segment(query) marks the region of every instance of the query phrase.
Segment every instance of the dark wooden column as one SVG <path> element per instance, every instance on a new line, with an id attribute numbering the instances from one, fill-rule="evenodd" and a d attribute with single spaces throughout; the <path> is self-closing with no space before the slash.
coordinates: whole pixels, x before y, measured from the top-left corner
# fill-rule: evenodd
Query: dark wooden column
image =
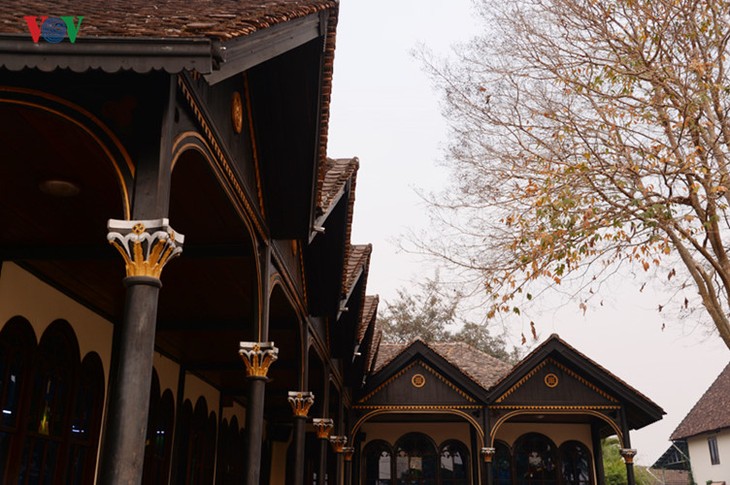
<path id="1" fill-rule="evenodd" d="M 131 221 L 110 220 L 108 240 L 121 252 L 126 264 L 126 277 L 123 282 L 127 288 L 124 315 L 118 335 L 116 364 L 110 390 L 108 412 L 102 449 L 98 483 L 103 485 L 138 484 L 142 478 L 146 430 L 148 417 L 158 298 L 161 271 L 166 263 L 182 251 L 183 236 L 174 232 L 168 224 L 167 218 L 157 220 Z"/>
<path id="2" fill-rule="evenodd" d="M 623 405 L 620 412 L 621 425 L 623 436 L 622 448 L 620 449 L 620 453 L 624 460 L 626 465 L 627 475 L 627 485 L 636 485 L 634 472 L 633 461 L 634 457 L 637 453 L 637 449 L 632 449 L 631 446 L 628 423 Z"/>
<path id="3" fill-rule="evenodd" d="M 295 447 L 294 456 L 293 472 L 288 475 L 292 478 L 292 485 L 303 485 L 304 477 L 305 437 L 305 426 L 309 410 L 314 402 L 314 394 L 307 391 L 289 391 L 288 396 L 288 400 L 292 408 L 293 414 L 293 442 Z"/>
<path id="4" fill-rule="evenodd" d="M 492 446 L 491 437 L 491 425 L 488 407 L 483 407 L 483 425 L 485 446 L 480 451 L 480 456 L 485 466 L 482 468 L 484 475 L 481 482 L 486 485 L 493 485 L 493 467 L 492 463 L 493 457 L 497 450 Z"/>
<path id="5" fill-rule="evenodd" d="M 341 457 L 344 451 L 345 446 L 348 440 L 347 436 L 341 435 L 336 436 L 331 436 L 329 440 L 333 448 L 337 462 L 336 471 L 336 477 L 328 477 L 328 483 L 334 483 L 337 485 L 343 485 L 342 479 L 344 475 L 342 472 L 341 461 L 340 457 Z"/>
<path id="6" fill-rule="evenodd" d="M 313 425 L 316 431 L 317 438 L 320 440 L 320 453 L 319 468 L 317 476 L 317 485 L 325 485 L 324 477 L 327 471 L 326 464 L 327 450 L 330 434 L 334 428 L 334 421 L 330 418 L 315 418 L 313 421 Z"/>
<path id="7" fill-rule="evenodd" d="M 169 226 L 168 221 L 171 175 L 171 151 L 175 122 L 174 117 L 177 88 L 177 76 L 170 75 L 158 84 L 153 79 L 149 89 L 159 92 L 160 105 L 150 107 L 145 120 L 144 139 L 138 141 L 139 149 L 131 154 L 135 157 L 134 202 L 131 221 L 110 220 L 108 240 L 122 253 L 126 266 L 126 277 L 123 282 L 126 288 L 124 314 L 121 322 L 115 325 L 109 378 L 108 411 L 103 431 L 98 479 L 98 485 L 139 484 L 142 478 L 143 464 L 150 391 L 160 277 L 162 269 L 167 262 L 182 251 L 183 236 L 174 232 Z"/>
<path id="8" fill-rule="evenodd" d="M 246 367 L 246 371 L 249 382 L 249 388 L 247 397 L 245 434 L 246 438 L 246 449 L 244 459 L 245 485 L 259 485 L 263 431 L 265 392 L 265 385 L 270 365 L 278 358 L 278 351 L 273 342 L 240 342 L 240 348 L 239 353 Z"/>
<path id="9" fill-rule="evenodd" d="M 353 446 L 343 447 L 344 469 L 344 485 L 352 485 L 352 473 L 353 475 L 352 466 L 352 462 L 355 449 Z"/>
<path id="10" fill-rule="evenodd" d="M 603 464 L 603 455 L 600 434 L 599 423 L 594 421 L 591 425 L 591 432 L 593 452 L 594 469 L 596 475 L 597 485 L 605 485 L 605 472 Z"/>

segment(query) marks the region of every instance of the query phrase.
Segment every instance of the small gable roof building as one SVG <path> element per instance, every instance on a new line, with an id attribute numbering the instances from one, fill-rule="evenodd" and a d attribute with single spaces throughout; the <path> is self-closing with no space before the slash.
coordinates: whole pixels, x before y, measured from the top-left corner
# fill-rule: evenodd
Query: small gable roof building
<path id="1" fill-rule="evenodd" d="M 359 478 L 363 484 L 401 483 L 403 479 L 422 480 L 426 475 L 436 483 L 541 484 L 604 484 L 600 439 L 616 434 L 631 472 L 634 451 L 628 433 L 661 419 L 664 411 L 644 395 L 575 349 L 556 335 L 552 336 L 513 367 L 463 343 L 428 343 L 418 340 L 406 345 L 381 344 L 372 374 L 353 404 L 351 435 L 360 449 Z"/>
<path id="2" fill-rule="evenodd" d="M 670 437 L 671 441 L 686 441 L 689 455 L 693 478 L 698 483 L 721 483 L 730 482 L 730 364 L 728 364 L 677 427 Z"/>

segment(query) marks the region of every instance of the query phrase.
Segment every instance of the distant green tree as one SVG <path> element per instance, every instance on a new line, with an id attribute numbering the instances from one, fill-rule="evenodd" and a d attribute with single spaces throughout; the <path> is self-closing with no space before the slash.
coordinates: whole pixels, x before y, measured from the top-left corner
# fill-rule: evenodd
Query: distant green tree
<path id="1" fill-rule="evenodd" d="M 485 324 L 480 324 L 466 320 L 460 315 L 459 308 L 465 297 L 460 291 L 447 289 L 440 281 L 439 274 L 417 283 L 413 289 L 399 288 L 395 300 L 385 302 L 385 309 L 379 312 L 378 318 L 382 326 L 384 342 L 393 343 L 407 343 L 417 338 L 427 342 L 464 342 L 482 351 L 507 362 L 514 362 L 519 359 L 519 351 L 516 347 L 508 348 L 504 336 L 493 336 Z"/>
<path id="2" fill-rule="evenodd" d="M 626 465 L 620 454 L 620 447 L 618 438 L 613 436 L 602 440 L 602 452 L 606 485 L 625 485 L 627 481 Z M 645 468 L 638 466 L 634 466 L 635 477 L 637 485 L 651 485 L 656 482 Z"/>

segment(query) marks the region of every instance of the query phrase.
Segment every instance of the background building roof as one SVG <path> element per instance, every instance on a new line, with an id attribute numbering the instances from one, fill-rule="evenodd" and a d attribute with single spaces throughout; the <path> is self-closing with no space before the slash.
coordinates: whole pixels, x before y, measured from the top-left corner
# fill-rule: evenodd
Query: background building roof
<path id="1" fill-rule="evenodd" d="M 693 436 L 701 433 L 708 432 L 730 427 L 730 362 L 694 406 L 672 434 L 670 439 L 677 440 Z"/>

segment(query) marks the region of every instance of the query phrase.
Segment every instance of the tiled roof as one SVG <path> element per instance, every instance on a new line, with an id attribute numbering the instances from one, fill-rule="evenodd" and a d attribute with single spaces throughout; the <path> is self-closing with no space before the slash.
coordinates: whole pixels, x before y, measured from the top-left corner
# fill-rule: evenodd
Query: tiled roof
<path id="1" fill-rule="evenodd" d="M 248 35 L 256 31 L 290 20 L 337 7 L 337 2 L 333 0 L 175 0 L 158 1 L 138 0 L 79 0 L 73 1 L 3 0 L 0 4 L 0 34 L 14 34 L 29 35 L 28 28 L 23 17 L 27 15 L 42 16 L 84 16 L 79 33 L 79 37 L 103 37 L 194 38 L 207 37 L 225 40 Z"/>
<path id="2" fill-rule="evenodd" d="M 364 245 L 349 245 L 345 269 L 343 276 L 343 296 L 347 296 L 357 281 L 357 277 L 360 269 L 367 275 L 369 264 L 369 260 L 372 250 L 372 244 Z"/>
<path id="3" fill-rule="evenodd" d="M 655 405 L 651 399 L 640 392 L 626 382 L 615 375 L 592 359 L 575 348 L 562 339 L 556 334 L 552 334 L 546 340 L 536 347 L 515 366 L 516 369 L 521 364 L 529 360 L 534 355 L 540 352 L 547 346 L 553 342 L 557 342 L 574 353 L 583 360 L 626 388 L 642 399 L 643 399 Z"/>
<path id="4" fill-rule="evenodd" d="M 670 440 L 682 439 L 702 433 L 730 427 L 730 362 L 694 406 L 672 434 Z"/>
<path id="5" fill-rule="evenodd" d="M 487 390 L 494 386 L 499 380 L 510 372 L 512 366 L 463 342 L 435 342 L 427 343 L 423 342 L 431 349 L 457 368 L 464 374 L 483 388 Z M 387 344 L 381 343 L 378 353 L 377 360 L 374 370 L 376 373 L 412 344 Z"/>
<path id="6" fill-rule="evenodd" d="M 335 159 L 327 158 L 326 161 L 319 196 L 318 208 L 323 213 L 328 212 L 332 204 L 336 202 L 335 198 L 344 187 L 347 182 L 359 168 L 359 161 L 357 157 L 350 159 Z"/>
<path id="7" fill-rule="evenodd" d="M 357 331 L 357 341 L 361 343 L 367 331 L 367 330 L 375 316 L 379 302 L 379 296 L 375 295 L 376 296 L 366 296 L 364 301 L 362 315 Z"/>

